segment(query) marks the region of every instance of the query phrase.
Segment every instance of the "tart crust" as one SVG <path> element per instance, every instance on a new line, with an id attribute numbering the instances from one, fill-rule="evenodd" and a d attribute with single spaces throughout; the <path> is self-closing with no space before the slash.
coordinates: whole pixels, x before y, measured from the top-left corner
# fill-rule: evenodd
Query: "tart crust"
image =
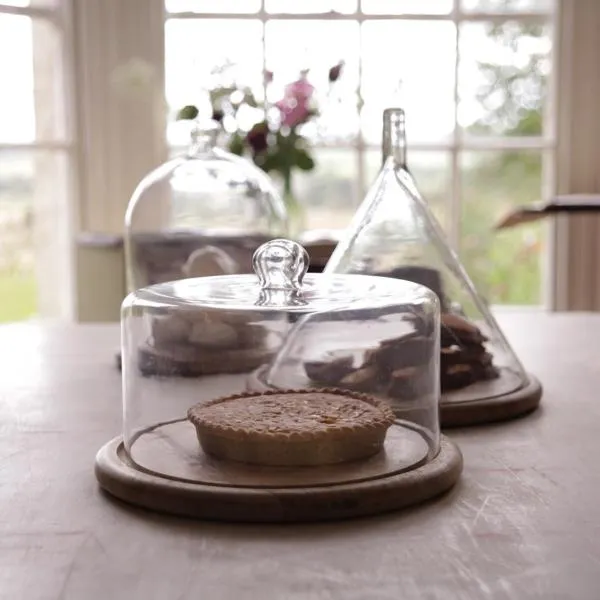
<path id="1" fill-rule="evenodd" d="M 188 418 L 195 427 L 201 448 L 205 453 L 220 459 L 267 466 L 315 466 L 341 463 L 368 458 L 382 449 L 387 430 L 395 420 L 393 412 L 387 404 L 368 395 L 331 388 L 333 389 L 269 391 L 262 394 L 248 393 L 234 395 L 199 404 L 189 409 Z"/>

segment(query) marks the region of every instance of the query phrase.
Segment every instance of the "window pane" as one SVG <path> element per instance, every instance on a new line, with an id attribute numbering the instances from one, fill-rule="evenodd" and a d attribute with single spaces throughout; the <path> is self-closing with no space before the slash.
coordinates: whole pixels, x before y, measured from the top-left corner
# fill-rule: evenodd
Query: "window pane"
<path id="1" fill-rule="evenodd" d="M 317 121 L 318 127 L 309 127 L 306 132 L 311 138 L 322 142 L 337 141 L 351 141 L 358 131 L 358 102 L 356 91 L 358 87 L 359 37 L 358 23 L 353 22 L 286 20 L 272 20 L 267 23 L 266 30 L 267 69 L 275 75 L 269 90 L 269 100 L 274 102 L 280 99 L 283 94 L 285 86 L 298 78 L 301 70 L 309 69 L 308 79 L 315 87 L 316 99 L 321 116 Z M 329 69 L 341 61 L 345 61 L 341 75 L 334 85 L 330 84 L 328 79 Z"/>
<path id="2" fill-rule="evenodd" d="M 414 177 L 419 190 L 442 226 L 445 227 L 448 222 L 448 210 L 451 192 L 451 161 L 450 154 L 446 152 L 430 151 L 410 151 L 408 156 L 409 160 L 409 167 Z M 366 161 L 365 176 L 367 188 L 373 183 L 381 167 L 381 151 L 370 150 L 365 155 Z"/>
<path id="3" fill-rule="evenodd" d="M 424 2 L 423 0 L 362 0 L 362 9 L 364 13 L 371 14 L 391 14 L 395 15 L 404 14 L 447 14 L 452 10 L 453 4 L 453 0 L 428 0 Z"/>
<path id="4" fill-rule="evenodd" d="M 67 241 L 66 230 L 68 226 L 68 189 L 67 160 L 65 154 L 61 152 L 0 150 L 0 298 L 0 323 L 27 318 L 37 313 L 37 285 L 40 278 L 46 278 L 51 286 L 54 276 L 54 285 L 61 284 L 64 274 L 54 272 L 53 268 L 58 270 L 63 267 L 59 264 L 35 268 L 36 248 L 42 249 L 45 256 L 53 255 L 53 249 Z"/>
<path id="5" fill-rule="evenodd" d="M 221 86 L 248 86 L 257 94 L 262 94 L 263 78 L 262 26 L 258 20 L 224 19 L 199 20 L 193 19 L 168 19 L 165 30 L 166 94 L 168 105 L 173 113 L 185 105 L 192 104 L 199 106 L 205 119 L 210 116 L 209 90 Z M 174 144 L 178 142 L 172 136 L 179 137 L 170 131 L 169 138 Z"/>
<path id="6" fill-rule="evenodd" d="M 178 13 L 176 12 L 220 13 L 256 13 L 260 8 L 260 0 L 220 0 L 217 2 L 214 0 L 165 0 L 165 7 L 167 12 Z"/>
<path id="7" fill-rule="evenodd" d="M 33 253 L 33 214 L 32 207 L 33 185 L 33 170 L 30 156 L 12 152 L 0 151 L 0 294 L 3 299 L 0 303 L 0 323 L 26 318 L 36 313 L 36 292 Z"/>
<path id="8" fill-rule="evenodd" d="M 445 139 L 453 133 L 454 124 L 455 25 L 449 22 L 385 20 L 387 21 L 366 21 L 363 26 L 363 69 L 362 92 L 364 102 L 362 124 L 365 139 L 372 143 L 381 143 L 382 109 L 396 104 L 405 108 L 407 115 L 407 130 L 411 139 L 419 141 L 432 141 Z"/>
<path id="9" fill-rule="evenodd" d="M 313 171 L 305 173 L 296 173 L 294 177 L 294 190 L 298 198 L 306 208 L 307 219 L 306 226 L 307 230 L 324 229 L 342 229 L 347 226 L 355 211 L 358 203 L 357 192 L 357 172 L 358 158 L 355 151 L 339 149 L 314 149 L 314 156 L 316 166 Z"/>
<path id="10" fill-rule="evenodd" d="M 19 15 L 0 14 L 0 64 L 0 81 L 2 82 L 0 94 L 0 143 L 27 143 L 35 141 L 53 141 L 66 139 L 66 125 L 64 107 L 64 88 L 62 64 L 62 50 L 59 33 L 51 23 Z"/>
<path id="11" fill-rule="evenodd" d="M 462 0 L 462 9 L 466 11 L 489 12 L 493 13 L 502 12 L 548 12 L 554 9 L 555 0 Z"/>
<path id="12" fill-rule="evenodd" d="M 542 156 L 541 152 L 521 151 L 463 153 L 461 159 L 462 197 L 462 225 L 460 255 L 469 274 L 473 279 L 478 290 L 492 304 L 539 304 L 541 300 L 541 258 L 545 250 L 545 228 L 543 223 L 533 223 L 498 232 L 491 231 L 495 224 L 512 208 L 540 200 L 542 189 Z"/>
<path id="13" fill-rule="evenodd" d="M 357 9 L 357 0 L 270 0 L 266 0 L 265 5 L 266 11 L 270 13 L 286 13 L 291 14 L 322 13 L 335 12 L 345 14 L 354 13 Z"/>
<path id="14" fill-rule="evenodd" d="M 499 24 L 485 22 L 463 24 L 460 29 L 459 94 L 458 121 L 464 132 L 470 135 L 513 136 L 541 135 L 543 131 L 543 110 L 546 97 L 550 65 L 551 38 L 547 26 L 510 21 Z"/>

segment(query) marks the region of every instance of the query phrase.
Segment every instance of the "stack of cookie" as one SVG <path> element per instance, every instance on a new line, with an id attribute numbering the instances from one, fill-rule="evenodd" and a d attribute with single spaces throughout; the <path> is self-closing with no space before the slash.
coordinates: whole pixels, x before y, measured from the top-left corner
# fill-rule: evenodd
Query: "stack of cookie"
<path id="1" fill-rule="evenodd" d="M 433 352 L 431 336 L 420 328 L 419 321 L 414 321 L 415 329 L 408 335 L 380 342 L 378 346 L 363 353 L 357 362 L 354 354 L 329 355 L 323 360 L 305 362 L 304 367 L 308 378 L 319 386 L 332 386 L 364 392 L 378 394 L 397 399 L 411 399 L 423 394 L 432 392 L 430 380 L 431 358 Z M 475 325 L 462 317 L 451 313 L 444 313 L 441 324 L 440 381 L 442 393 L 463 388 L 476 382 L 496 378 L 498 372 L 492 361 L 492 355 L 484 348 L 487 339 Z"/>
<path id="2" fill-rule="evenodd" d="M 151 328 L 152 334 L 147 344 L 140 350 L 140 369 L 146 374 L 197 376 L 225 373 L 244 373 L 253 370 L 268 360 L 272 353 L 267 344 L 267 330 L 261 325 L 247 322 L 247 318 L 234 313 L 225 314 L 213 312 L 197 311 L 182 311 L 176 314 L 156 316 L 152 318 Z"/>
<path id="3" fill-rule="evenodd" d="M 479 381 L 491 380 L 499 376 L 498 370 L 493 364 L 493 357 L 485 348 L 486 337 L 475 325 L 464 318 L 454 314 L 446 313 L 442 315 L 440 376 L 442 392 L 460 389 Z"/>
<path id="4" fill-rule="evenodd" d="M 429 359 L 432 355 L 432 341 L 417 332 L 399 338 L 384 340 L 376 347 L 365 351 L 356 366 L 354 356 L 348 355 L 335 357 L 331 355 L 324 360 L 306 362 L 304 366 L 307 376 L 318 385 L 336 386 L 341 388 L 398 398 L 410 399 L 430 392 Z"/>

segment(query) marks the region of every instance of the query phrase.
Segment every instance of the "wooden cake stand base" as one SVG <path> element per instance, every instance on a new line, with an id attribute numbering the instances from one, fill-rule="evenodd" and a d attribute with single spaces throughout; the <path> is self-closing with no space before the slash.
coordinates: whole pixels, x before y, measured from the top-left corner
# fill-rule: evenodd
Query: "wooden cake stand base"
<path id="1" fill-rule="evenodd" d="M 199 356 L 192 359 L 174 352 L 159 351 L 149 346 L 139 348 L 138 355 L 138 363 L 140 371 L 145 375 L 150 376 L 156 375 L 190 377 L 197 377 L 218 374 L 237 374 L 250 372 L 259 365 L 264 364 L 271 358 L 272 352 L 264 350 L 234 350 L 220 353 L 216 351 L 205 351 Z"/>
<path id="2" fill-rule="evenodd" d="M 459 402 L 441 400 L 441 423 L 444 428 L 458 427 L 489 423 L 506 421 L 527 415 L 537 409 L 541 401 L 543 389 L 539 381 L 532 375 L 527 373 L 528 380 L 525 385 L 514 391 L 493 397 Z"/>
<path id="3" fill-rule="evenodd" d="M 491 397 L 480 399 L 466 399 L 462 396 L 453 392 L 443 397 L 440 406 L 441 427 L 447 428 L 467 426 L 505 421 L 529 414 L 539 406 L 543 391 L 540 382 L 532 374 L 527 374 L 528 379 L 525 385 L 507 393 L 499 393 Z M 264 374 L 267 367 L 263 366 L 249 375 L 246 386 L 248 391 L 261 392 L 272 388 L 266 384 Z"/>
<path id="4" fill-rule="evenodd" d="M 210 520 L 246 522 L 303 522 L 337 520 L 386 512 L 422 503 L 447 491 L 456 483 L 462 471 L 462 456 L 457 446 L 442 436 L 440 450 L 435 457 L 428 459 L 429 445 L 417 430 L 399 422 L 389 429 L 384 451 L 367 460 L 341 465 L 308 468 L 260 467 L 215 460 L 203 454 L 199 448 L 193 427 L 185 421 L 174 421 L 145 431 L 134 441 L 131 450 L 133 458 L 126 452 L 121 438 L 116 438 L 105 445 L 96 455 L 95 472 L 100 486 L 108 493 L 126 502 L 159 512 Z"/>

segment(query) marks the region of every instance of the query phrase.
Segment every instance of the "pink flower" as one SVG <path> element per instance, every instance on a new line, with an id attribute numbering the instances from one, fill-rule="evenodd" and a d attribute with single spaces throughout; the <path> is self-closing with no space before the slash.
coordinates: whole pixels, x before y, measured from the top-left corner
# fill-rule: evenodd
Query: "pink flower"
<path id="1" fill-rule="evenodd" d="M 297 99 L 299 103 L 308 103 L 314 92 L 314 86 L 308 82 L 304 74 L 300 79 L 286 86 L 285 95 Z"/>
<path id="2" fill-rule="evenodd" d="M 310 113 L 306 105 L 304 104 L 300 104 L 294 99 L 285 99 L 276 103 L 276 105 L 279 109 L 281 113 L 281 123 L 286 126 L 293 127 L 301 123 L 307 119 Z"/>
<path id="3" fill-rule="evenodd" d="M 284 98 L 275 104 L 280 111 L 282 124 L 289 127 L 293 127 L 303 122 L 310 116 L 311 112 L 309 107 L 312 96 L 314 92 L 314 86 L 307 81 L 306 76 L 306 72 L 303 72 L 301 78 L 285 87 Z"/>

